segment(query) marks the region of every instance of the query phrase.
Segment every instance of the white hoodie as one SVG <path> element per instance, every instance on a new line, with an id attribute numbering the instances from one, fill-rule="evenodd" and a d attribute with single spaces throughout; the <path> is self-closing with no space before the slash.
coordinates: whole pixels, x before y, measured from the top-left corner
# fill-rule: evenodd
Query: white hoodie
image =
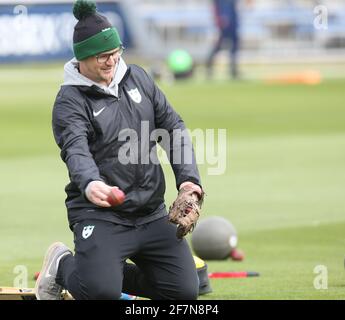
<path id="1" fill-rule="evenodd" d="M 103 90 L 108 94 L 118 97 L 118 85 L 124 76 L 127 70 L 127 66 L 123 59 L 120 56 L 119 62 L 114 70 L 114 74 L 112 82 L 108 86 L 102 85 L 91 80 L 78 72 L 78 62 L 76 58 L 74 58 L 66 63 L 64 66 L 64 82 L 61 86 L 74 85 L 79 85 L 92 87 L 93 85 L 97 86 Z"/>

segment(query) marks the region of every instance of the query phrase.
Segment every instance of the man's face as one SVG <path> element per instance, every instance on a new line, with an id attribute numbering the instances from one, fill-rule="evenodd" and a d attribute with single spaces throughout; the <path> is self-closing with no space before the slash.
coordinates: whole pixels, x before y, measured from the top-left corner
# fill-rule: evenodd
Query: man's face
<path id="1" fill-rule="evenodd" d="M 122 48 L 118 48 L 113 50 L 112 50 L 101 53 L 95 56 L 90 57 L 84 60 L 80 61 L 80 73 L 95 82 L 104 85 L 109 85 L 113 78 L 115 68 L 117 65 L 120 58 L 122 52 Z"/>

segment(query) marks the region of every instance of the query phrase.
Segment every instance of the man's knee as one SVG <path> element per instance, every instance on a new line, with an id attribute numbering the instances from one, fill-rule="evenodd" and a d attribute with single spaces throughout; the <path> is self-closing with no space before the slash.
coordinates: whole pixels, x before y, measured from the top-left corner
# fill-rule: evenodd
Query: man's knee
<path id="1" fill-rule="evenodd" d="M 110 283 L 95 282 L 91 283 L 88 283 L 85 287 L 83 291 L 85 298 L 89 300 L 117 300 L 120 298 L 121 294 L 121 286 L 114 284 Z"/>
<path id="2" fill-rule="evenodd" d="M 181 282 L 175 286 L 174 290 L 169 290 L 164 292 L 163 295 L 163 299 L 180 300 L 197 300 L 199 293 L 199 283 L 198 278 L 194 278 L 196 279 L 190 279 L 186 281 Z"/>
<path id="3" fill-rule="evenodd" d="M 181 289 L 176 295 L 174 298 L 176 300 L 197 300 L 199 292 L 199 286 L 198 282 L 191 282 L 188 284 L 184 284 L 181 288 Z"/>

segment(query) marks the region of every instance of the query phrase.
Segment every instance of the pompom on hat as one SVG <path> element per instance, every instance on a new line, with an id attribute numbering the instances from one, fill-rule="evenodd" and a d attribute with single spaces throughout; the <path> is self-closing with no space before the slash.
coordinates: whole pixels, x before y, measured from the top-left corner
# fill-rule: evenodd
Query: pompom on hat
<path id="1" fill-rule="evenodd" d="M 94 1 L 78 0 L 74 3 L 73 9 L 73 13 L 78 22 L 74 27 L 73 42 L 73 46 L 74 54 L 78 61 L 80 61 L 103 52 L 111 50 L 123 46 L 117 30 L 111 24 L 106 17 L 98 13 L 95 2 Z"/>

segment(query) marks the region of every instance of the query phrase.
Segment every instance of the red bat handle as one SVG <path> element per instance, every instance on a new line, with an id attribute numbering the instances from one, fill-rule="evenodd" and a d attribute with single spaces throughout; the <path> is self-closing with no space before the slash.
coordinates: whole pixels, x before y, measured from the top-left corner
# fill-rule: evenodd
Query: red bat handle
<path id="1" fill-rule="evenodd" d="M 242 272 L 219 272 L 209 273 L 208 276 L 210 278 L 239 278 L 252 277 L 259 276 L 259 274 L 258 272 L 254 272 L 248 271 L 250 272 L 244 271 L 240 271 Z"/>

